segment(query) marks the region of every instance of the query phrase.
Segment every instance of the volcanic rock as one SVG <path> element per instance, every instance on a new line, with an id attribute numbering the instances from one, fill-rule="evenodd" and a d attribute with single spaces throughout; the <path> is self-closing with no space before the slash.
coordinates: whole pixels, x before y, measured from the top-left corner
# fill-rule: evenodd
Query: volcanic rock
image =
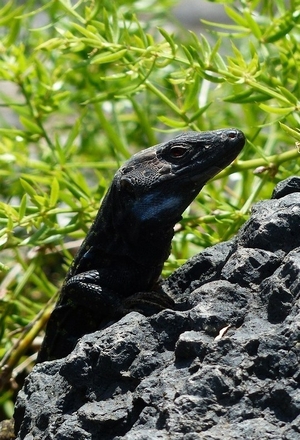
<path id="1" fill-rule="evenodd" d="M 211 247 L 191 259 L 165 281 L 162 288 L 176 303 L 175 310 L 165 310 L 148 318 L 134 311 L 106 328 L 85 336 L 80 340 L 72 353 L 64 359 L 38 364 L 27 379 L 16 403 L 15 419 L 18 439 L 95 440 L 168 440 L 270 439 L 300 440 L 300 371 L 299 367 L 300 345 L 300 178 L 295 177 L 280 183 L 273 193 L 273 199 L 260 202 L 254 206 L 251 217 L 233 240 Z"/>

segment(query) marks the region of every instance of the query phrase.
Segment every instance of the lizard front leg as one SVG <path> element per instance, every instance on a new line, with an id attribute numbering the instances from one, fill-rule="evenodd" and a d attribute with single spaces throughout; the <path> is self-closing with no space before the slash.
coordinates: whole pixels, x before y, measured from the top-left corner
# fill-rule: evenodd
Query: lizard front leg
<path id="1" fill-rule="evenodd" d="M 70 295 L 73 302 L 80 306 L 85 307 L 87 299 L 91 298 L 88 307 L 93 310 L 97 310 L 97 322 L 99 322 L 99 309 L 103 309 L 106 315 L 112 318 L 119 318 L 132 311 L 136 311 L 149 316 L 167 308 L 174 308 L 174 302 L 169 296 L 162 291 L 158 290 L 153 290 L 146 292 L 138 292 L 126 297 L 118 295 L 116 292 L 100 286 L 100 276 L 96 269 L 74 276 L 67 281 L 65 286 L 68 290 L 68 294 Z"/>
<path id="2" fill-rule="evenodd" d="M 139 292 L 125 298 L 110 289 L 101 286 L 101 278 L 98 270 L 91 270 L 71 277 L 63 286 L 59 302 L 53 312 L 48 323 L 45 338 L 37 359 L 38 362 L 64 357 L 72 351 L 76 344 L 79 338 L 86 334 L 91 333 L 106 326 L 108 322 L 119 318 L 132 311 L 136 311 L 147 316 L 157 313 L 167 308 L 173 308 L 174 304 L 173 300 L 164 293 L 159 291 L 145 292 Z"/>
<path id="3" fill-rule="evenodd" d="M 105 287 L 102 287 L 99 272 L 96 270 L 91 270 L 74 276 L 65 282 L 62 288 L 60 299 L 56 307 L 53 311 L 48 322 L 45 337 L 40 351 L 38 355 L 37 362 L 41 362 L 64 357 L 72 351 L 78 339 L 84 335 L 97 330 L 103 327 L 110 321 L 121 316 L 118 312 L 121 308 L 122 301 L 119 295 L 115 292 Z"/>

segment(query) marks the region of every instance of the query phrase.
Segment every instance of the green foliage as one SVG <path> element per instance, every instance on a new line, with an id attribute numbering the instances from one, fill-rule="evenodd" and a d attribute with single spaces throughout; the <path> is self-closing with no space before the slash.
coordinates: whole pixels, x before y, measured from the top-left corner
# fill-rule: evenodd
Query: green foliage
<path id="1" fill-rule="evenodd" d="M 299 50 L 300 0 L 283 1 L 257 0 L 221 1 L 230 20 L 229 24 L 205 23 L 206 37 L 179 28 L 166 13 L 172 4 L 171 0 L 138 0 L 107 1 L 80 0 L 75 3 L 67 0 L 42 0 L 37 8 L 35 0 L 27 0 L 18 6 L 16 1 L 10 0 L 0 10 L 0 243 L 1 247 L 0 334 L 0 355 L 5 368 L 2 377 L 4 383 L 14 369 L 13 377 L 17 375 L 16 366 L 30 355 L 32 341 L 42 328 L 55 299 L 54 295 L 61 282 L 78 244 L 89 228 L 112 176 L 122 161 L 138 150 L 155 144 L 181 130 L 206 130 L 234 126 L 244 131 L 249 142 L 237 161 L 205 187 L 176 230 L 172 254 L 164 269 L 166 274 L 200 249 L 231 237 L 245 220 L 252 204 L 257 200 L 269 197 L 276 182 L 299 172 L 298 149 L 300 140 L 299 121 Z M 13 396 L 15 381 L 11 388 L 7 384 L 1 402 L 5 415 L 10 415 L 11 406 L 7 401 Z"/>

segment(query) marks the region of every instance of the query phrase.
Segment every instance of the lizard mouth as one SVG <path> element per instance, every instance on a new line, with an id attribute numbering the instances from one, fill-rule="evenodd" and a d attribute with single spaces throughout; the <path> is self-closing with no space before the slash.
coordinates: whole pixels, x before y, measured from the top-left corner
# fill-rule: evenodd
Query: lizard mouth
<path id="1" fill-rule="evenodd" d="M 205 146 L 205 150 L 203 155 L 203 150 L 199 154 L 199 158 L 196 159 L 190 170 L 190 175 L 188 176 L 189 180 L 195 183 L 195 185 L 204 184 L 233 162 L 242 149 L 245 143 L 245 137 L 243 133 L 236 129 L 231 129 L 227 130 L 222 130 L 221 135 L 217 136 L 214 142 L 214 140 Z"/>
<path id="2" fill-rule="evenodd" d="M 215 165 L 203 170 L 203 169 L 196 171 L 192 175 L 188 176 L 188 180 L 194 183 L 195 187 L 201 184 L 205 185 L 204 184 L 215 176 L 231 163 L 234 159 L 233 157 L 233 160 L 224 166 L 219 166 Z"/>

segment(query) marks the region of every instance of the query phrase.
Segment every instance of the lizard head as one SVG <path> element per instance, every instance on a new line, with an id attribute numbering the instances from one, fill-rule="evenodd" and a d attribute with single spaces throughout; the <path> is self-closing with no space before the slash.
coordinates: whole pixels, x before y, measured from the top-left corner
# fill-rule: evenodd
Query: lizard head
<path id="1" fill-rule="evenodd" d="M 155 222 L 160 223 L 167 222 L 175 224 L 181 217 L 182 213 L 201 190 L 204 184 L 233 161 L 244 146 L 245 140 L 244 134 L 236 129 L 222 129 L 208 132 L 186 132 L 166 142 L 144 150 L 132 156 L 117 172 L 114 181 L 115 189 L 119 197 L 119 202 L 126 207 L 127 212 L 131 211 L 134 218 L 138 218 L 140 222 Z"/>

